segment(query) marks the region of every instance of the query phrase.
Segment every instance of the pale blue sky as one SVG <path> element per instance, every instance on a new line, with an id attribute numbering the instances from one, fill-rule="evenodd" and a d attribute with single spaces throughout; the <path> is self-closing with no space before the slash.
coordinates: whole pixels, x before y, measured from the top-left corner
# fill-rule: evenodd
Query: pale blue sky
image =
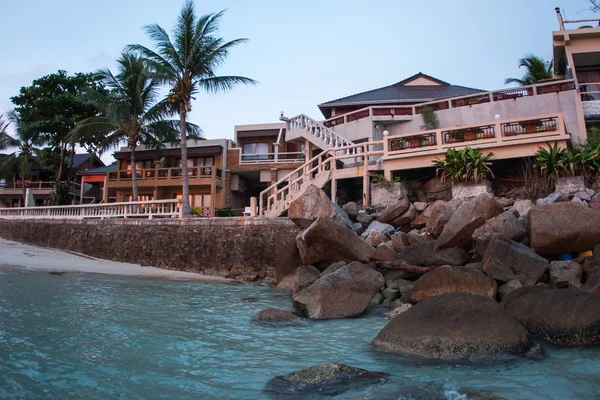
<path id="1" fill-rule="evenodd" d="M 202 127 L 207 138 L 233 138 L 233 125 L 277 121 L 281 109 L 289 116 L 304 113 L 317 119 L 323 117 L 316 106 L 321 102 L 394 83 L 420 71 L 454 84 L 490 90 L 502 88 L 505 77 L 519 77 L 523 74 L 517 67 L 517 60 L 529 52 L 550 60 L 552 48 L 551 32 L 559 28 L 554 7 L 560 6 L 568 19 L 600 17 L 586 10 L 588 0 L 453 0 L 408 1 L 402 0 L 341 1 L 205 0 L 196 2 L 197 11 L 202 14 L 227 9 L 220 34 L 226 39 L 245 37 L 251 41 L 233 50 L 220 74 L 241 74 L 255 79 L 261 83 L 253 87 L 240 87 L 229 93 L 215 96 L 199 95 L 190 118 Z M 157 23 L 171 31 L 183 0 L 105 0 L 101 2 L 86 0 L 0 0 L 2 9 L 0 65 L 0 113 L 11 109 L 10 97 L 36 78 L 63 68 L 69 72 L 89 72 L 108 67 L 114 69 L 114 61 L 126 44 L 134 43 L 149 44 L 141 28 L 146 24 Z M 108 161 L 113 158 L 108 155 L 102 158 Z"/>

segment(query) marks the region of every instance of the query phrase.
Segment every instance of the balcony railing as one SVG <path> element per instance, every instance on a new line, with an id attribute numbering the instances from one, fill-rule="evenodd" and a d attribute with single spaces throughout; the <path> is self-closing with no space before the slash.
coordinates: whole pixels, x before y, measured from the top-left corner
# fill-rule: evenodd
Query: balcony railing
<path id="1" fill-rule="evenodd" d="M 587 101 L 600 100 L 600 82 L 587 82 L 585 83 L 579 83 L 579 89 L 582 102 L 583 101 Z"/>
<path id="2" fill-rule="evenodd" d="M 508 137 L 520 135 L 528 135 L 546 132 L 554 132 L 558 130 L 558 121 L 557 117 L 528 120 L 501 124 L 503 137 Z"/>
<path id="3" fill-rule="evenodd" d="M 275 163 L 296 163 L 304 161 L 304 152 L 290 152 L 268 153 L 261 153 L 243 154 L 240 150 L 239 160 L 239 164 L 252 164 Z"/>
<path id="4" fill-rule="evenodd" d="M 399 138 L 390 140 L 389 143 L 389 148 L 391 152 L 398 151 L 408 149 L 427 148 L 425 147 L 437 146 L 437 140 L 435 131 L 430 133 L 427 133 Z"/>
<path id="5" fill-rule="evenodd" d="M 182 168 L 160 168 L 136 170 L 136 174 L 138 181 L 150 181 L 181 180 L 182 176 Z M 197 167 L 188 167 L 188 178 L 204 178 L 221 179 L 221 172 L 222 170 L 213 166 L 201 166 Z M 130 181 L 132 180 L 132 170 L 120 170 L 120 171 L 107 172 L 109 182 Z"/>
<path id="6" fill-rule="evenodd" d="M 488 125 L 486 126 L 479 126 L 475 127 L 446 130 L 442 132 L 444 143 L 455 143 L 478 140 L 486 139 L 495 138 L 495 125 Z"/>
<path id="7" fill-rule="evenodd" d="M 55 182 L 39 181 L 30 182 L 26 181 L 25 182 L 21 181 L 9 181 L 11 182 L 0 183 L 0 189 L 19 189 L 28 188 L 34 190 L 50 190 L 54 188 Z"/>

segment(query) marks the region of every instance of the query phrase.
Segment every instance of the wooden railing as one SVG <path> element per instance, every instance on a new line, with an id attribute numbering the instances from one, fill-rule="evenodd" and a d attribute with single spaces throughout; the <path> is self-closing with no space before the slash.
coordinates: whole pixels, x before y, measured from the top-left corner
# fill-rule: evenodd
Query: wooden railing
<path id="1" fill-rule="evenodd" d="M 487 92 L 483 92 L 479 94 L 458 96 L 442 100 L 438 100 L 411 106 L 394 105 L 386 106 L 370 106 L 341 115 L 338 115 L 323 122 L 326 127 L 332 127 L 370 117 L 375 117 L 388 116 L 393 118 L 398 117 L 412 116 L 420 114 L 424 108 L 428 107 L 435 111 L 444 110 L 452 108 L 467 107 L 479 104 L 502 101 L 513 100 L 520 98 L 560 92 L 564 91 L 575 90 L 575 80 L 568 80 L 554 81 L 533 85 Z M 600 82 L 596 87 L 599 92 L 592 92 L 597 94 L 600 100 Z M 584 95 L 582 92 L 582 99 Z"/>
<path id="2" fill-rule="evenodd" d="M 239 164 L 250 164 L 273 163 L 295 163 L 304 161 L 304 152 L 290 152 L 268 153 L 244 154 L 240 151 L 239 158 Z"/>
<path id="3" fill-rule="evenodd" d="M 182 168 L 154 168 L 152 169 L 146 169 L 136 170 L 137 179 L 141 181 L 172 180 L 181 180 L 182 174 Z M 200 166 L 196 167 L 188 167 L 188 178 L 206 178 L 221 179 L 221 169 L 211 166 Z M 120 170 L 118 171 L 112 171 L 107 173 L 109 182 L 130 181 L 132 180 L 132 170 Z"/>
<path id="4" fill-rule="evenodd" d="M 162 217 L 181 218 L 181 200 L 176 199 L 174 200 L 160 200 L 136 202 L 129 202 L 98 204 L 92 204 L 60 206 L 25 207 L 13 208 L 0 208 L 0 218 L 11 219 L 94 219 L 121 218 L 144 218 L 151 219 L 157 217 Z"/>
<path id="5" fill-rule="evenodd" d="M 322 152 L 308 161 L 303 165 L 276 182 L 265 190 L 261 192 L 259 200 L 259 210 L 261 215 L 268 214 L 273 208 L 277 202 L 283 201 L 287 201 L 293 194 L 302 190 L 303 185 L 314 179 L 321 173 L 343 169 L 343 165 L 350 164 L 355 166 L 361 163 L 365 170 L 369 164 L 374 162 L 383 155 L 382 141 L 376 141 L 335 148 L 331 148 Z"/>

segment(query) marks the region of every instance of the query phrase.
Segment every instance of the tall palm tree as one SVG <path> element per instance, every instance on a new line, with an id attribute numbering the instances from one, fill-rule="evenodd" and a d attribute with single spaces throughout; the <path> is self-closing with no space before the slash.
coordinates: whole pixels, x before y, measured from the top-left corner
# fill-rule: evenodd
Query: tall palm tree
<path id="1" fill-rule="evenodd" d="M 8 112 L 8 124 L 2 124 L 2 129 L 0 129 L 0 143 L 6 148 L 17 148 L 13 153 L 9 154 L 0 161 L 0 178 L 7 179 L 12 176 L 19 175 L 22 181 L 23 197 L 24 205 L 26 202 L 26 188 L 25 181 L 31 179 L 31 167 L 35 160 L 40 154 L 40 149 L 35 146 L 41 145 L 40 135 L 23 124 L 19 115 L 15 111 Z M 8 125 L 12 125 L 14 136 L 10 136 L 6 132 Z"/>
<path id="2" fill-rule="evenodd" d="M 526 73 L 521 79 L 515 78 L 508 78 L 505 80 L 505 84 L 511 84 L 515 83 L 521 86 L 523 86 L 535 84 L 545 79 L 553 79 L 553 70 L 552 61 L 546 61 L 534 55 L 530 54 L 519 60 L 519 68 L 523 67 L 526 68 Z"/>
<path id="3" fill-rule="evenodd" d="M 144 27 L 146 32 L 157 50 L 155 51 L 141 45 L 131 45 L 127 48 L 138 53 L 148 60 L 149 66 L 159 81 L 171 87 L 167 100 L 177 106 L 180 119 L 180 135 L 181 151 L 183 215 L 187 217 L 190 213 L 187 156 L 187 149 L 185 123 L 187 115 L 191 110 L 191 102 L 195 99 L 194 95 L 201 91 L 212 93 L 229 91 L 238 84 L 252 85 L 257 81 L 241 76 L 216 76 L 217 70 L 225 61 L 231 49 L 238 44 L 244 43 L 248 39 L 237 39 L 227 42 L 218 35 L 219 23 L 225 11 L 204 15 L 198 18 L 195 12 L 193 0 L 187 0 L 181 11 L 173 33 L 173 41 L 162 27 L 155 24 Z"/>
<path id="4" fill-rule="evenodd" d="M 10 137 L 5 135 L 7 135 L 8 127 L 10 126 L 10 122 L 5 122 L 1 113 L 0 116 L 0 150 L 6 150 L 8 147 L 7 138 Z"/>
<path id="5" fill-rule="evenodd" d="M 133 202 L 138 199 L 137 176 L 135 151 L 138 145 L 152 143 L 158 140 L 177 141 L 179 133 L 179 121 L 166 118 L 175 113 L 172 105 L 165 101 L 156 102 L 159 96 L 159 82 L 152 77 L 144 60 L 139 56 L 129 52 L 123 52 L 118 61 L 118 72 L 116 76 L 108 69 L 97 72 L 109 90 L 107 94 L 103 94 L 94 90 L 90 89 L 84 94 L 86 100 L 93 103 L 105 112 L 104 116 L 90 118 L 80 121 L 70 133 L 69 138 L 73 143 L 77 141 L 83 136 L 101 134 L 106 135 L 101 145 L 102 151 L 117 145 L 124 140 L 131 153 L 130 159 L 131 165 Z M 187 124 L 183 127 L 194 136 L 201 136 L 199 128 L 192 124 Z"/>

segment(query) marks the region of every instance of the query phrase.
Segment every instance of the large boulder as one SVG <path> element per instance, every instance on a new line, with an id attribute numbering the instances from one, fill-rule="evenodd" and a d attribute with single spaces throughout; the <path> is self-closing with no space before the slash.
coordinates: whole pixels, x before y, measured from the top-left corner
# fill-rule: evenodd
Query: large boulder
<path id="1" fill-rule="evenodd" d="M 295 314 L 289 311 L 282 310 L 278 309 L 270 308 L 261 311 L 256 314 L 254 318 L 256 322 L 267 324 L 297 324 L 301 319 Z"/>
<path id="2" fill-rule="evenodd" d="M 398 259 L 403 261 L 408 264 L 412 265 L 421 266 L 425 264 L 425 259 L 435 250 L 436 244 L 436 240 L 429 240 L 410 245 L 396 250 L 398 255 Z"/>
<path id="3" fill-rule="evenodd" d="M 472 247 L 472 236 L 475 230 L 487 221 L 503 212 L 503 209 L 493 196 L 487 193 L 483 193 L 472 200 L 461 204 L 445 226 L 437 242 L 437 248 L 461 247 L 469 251 Z"/>
<path id="4" fill-rule="evenodd" d="M 295 277 L 292 288 L 294 293 L 299 291 L 309 286 L 320 277 L 321 273 L 318 269 L 310 265 L 298 267 L 295 272 Z"/>
<path id="5" fill-rule="evenodd" d="M 443 266 L 421 276 L 415 283 L 408 297 L 411 303 L 418 303 L 431 297 L 447 293 L 471 293 L 471 294 L 495 298 L 497 285 L 494 279 L 477 270 L 472 268 Z"/>
<path id="6" fill-rule="evenodd" d="M 550 283 L 555 286 L 561 288 L 580 288 L 582 285 L 581 281 L 583 269 L 581 265 L 573 261 L 554 261 L 549 264 Z"/>
<path id="7" fill-rule="evenodd" d="M 426 223 L 426 233 L 436 238 L 442 233 L 444 227 L 448 222 L 457 209 L 452 203 L 438 202 L 431 207 L 430 206 L 431 211 Z"/>
<path id="8" fill-rule="evenodd" d="M 315 319 L 329 319 L 359 316 L 367 307 L 372 297 L 382 288 L 385 283 L 383 276 L 375 270 L 358 263 L 352 263 L 320 278 L 311 285 L 299 292 L 294 294 L 292 302 L 295 309 L 300 315 Z"/>
<path id="9" fill-rule="evenodd" d="M 394 231 L 394 227 L 388 224 L 377 221 L 373 221 L 361 235 L 361 238 L 367 241 L 371 245 L 375 247 L 387 240 L 387 237 L 384 235 L 391 235 Z"/>
<path id="10" fill-rule="evenodd" d="M 526 234 L 525 228 L 518 218 L 513 212 L 509 211 L 501 214 L 489 220 L 484 224 L 476 229 L 473 234 L 472 237 L 475 249 L 479 254 L 483 255 L 492 236 L 492 235 L 497 234 L 504 238 L 519 242 L 525 238 Z"/>
<path id="11" fill-rule="evenodd" d="M 355 261 L 369 261 L 371 255 L 375 249 L 363 240 L 352 230 L 345 225 L 340 224 L 328 218 L 320 217 L 307 229 L 302 232 L 297 236 L 296 241 L 300 255 L 305 265 L 312 265 L 323 262 L 329 262 L 344 261 L 348 262 Z"/>
<path id="12" fill-rule="evenodd" d="M 298 226 L 303 229 L 307 228 L 319 217 L 329 218 L 353 228 L 352 224 L 346 212 L 334 203 L 332 203 L 324 191 L 312 184 L 307 186 L 303 193 L 296 199 L 291 202 L 288 211 L 288 217 Z"/>
<path id="13" fill-rule="evenodd" d="M 429 298 L 415 305 L 392 320 L 377 336 L 372 343 L 377 346 L 401 354 L 432 359 L 460 359 L 476 356 L 490 357 L 511 354 L 523 354 L 532 346 L 528 332 L 513 318 L 504 311 L 501 306 L 492 299 L 467 293 L 448 293 Z"/>
<path id="14" fill-rule="evenodd" d="M 600 345 L 600 296 L 596 294 L 583 292 L 575 289 L 558 289 L 548 285 L 519 288 L 510 293 L 502 302 L 506 311 L 516 318 L 535 338 L 545 340 L 557 346 L 565 346 Z"/>
<path id="15" fill-rule="evenodd" d="M 382 211 L 380 216 L 379 216 L 378 220 L 383 223 L 389 223 L 404 214 L 406 210 L 408 210 L 411 205 L 410 201 L 409 201 L 408 197 L 403 197 L 393 204 L 387 207 Z"/>
<path id="16" fill-rule="evenodd" d="M 392 262 L 397 258 L 397 254 L 394 250 L 391 241 L 380 244 L 375 250 L 375 252 L 371 255 L 371 259 L 377 261 L 381 261 Z"/>
<path id="17" fill-rule="evenodd" d="M 285 276 L 278 284 L 276 288 L 277 289 L 283 291 L 289 292 L 293 292 L 294 284 L 296 279 L 296 275 L 295 271 Z"/>
<path id="18" fill-rule="evenodd" d="M 391 239 L 394 250 L 398 250 L 402 248 L 410 245 L 410 242 L 407 234 L 403 232 L 399 231 L 391 235 Z"/>
<path id="19" fill-rule="evenodd" d="M 347 214 L 351 219 L 355 220 L 357 217 L 358 213 L 360 209 L 357 203 L 355 202 L 349 202 L 343 205 L 342 208 Z"/>
<path id="20" fill-rule="evenodd" d="M 519 214 L 519 216 L 526 216 L 533 205 L 532 201 L 527 199 L 525 200 L 518 200 L 514 202 L 512 209 L 516 210 Z"/>
<path id="21" fill-rule="evenodd" d="M 432 201 L 441 200 L 448 201 L 452 199 L 451 183 L 447 182 L 442 182 L 440 178 L 435 177 L 428 181 L 419 188 L 426 196 L 427 201 Z"/>
<path id="22" fill-rule="evenodd" d="M 508 294 L 517 289 L 522 287 L 522 285 L 519 280 L 515 279 L 514 279 L 498 287 L 497 291 L 499 299 L 501 300 L 507 296 Z"/>
<path id="23" fill-rule="evenodd" d="M 265 389 L 276 393 L 298 395 L 303 396 L 313 394 L 330 394 L 337 393 L 361 385 L 378 383 L 388 376 L 388 373 L 378 372 L 374 372 L 337 363 L 329 363 L 308 367 L 283 376 L 277 376 L 268 381 Z"/>
<path id="24" fill-rule="evenodd" d="M 493 278 L 503 282 L 508 282 L 515 279 L 519 280 L 523 286 L 533 286 L 542 277 L 548 266 L 548 261 L 535 253 L 525 245 L 501 237 L 494 234 L 488 245 L 482 261 L 482 270 L 487 274 Z"/>
<path id="25" fill-rule="evenodd" d="M 592 250 L 600 241 L 600 210 L 596 210 L 571 203 L 556 203 L 532 208 L 528 214 L 528 225 L 530 240 L 530 247 L 541 255 L 551 255 L 581 252 Z"/>
<path id="26" fill-rule="evenodd" d="M 435 250 L 427 255 L 424 260 L 424 265 L 430 267 L 439 267 L 444 265 L 457 266 L 463 266 L 469 261 L 470 257 L 468 253 L 464 249 L 457 247 L 448 248 Z"/>

